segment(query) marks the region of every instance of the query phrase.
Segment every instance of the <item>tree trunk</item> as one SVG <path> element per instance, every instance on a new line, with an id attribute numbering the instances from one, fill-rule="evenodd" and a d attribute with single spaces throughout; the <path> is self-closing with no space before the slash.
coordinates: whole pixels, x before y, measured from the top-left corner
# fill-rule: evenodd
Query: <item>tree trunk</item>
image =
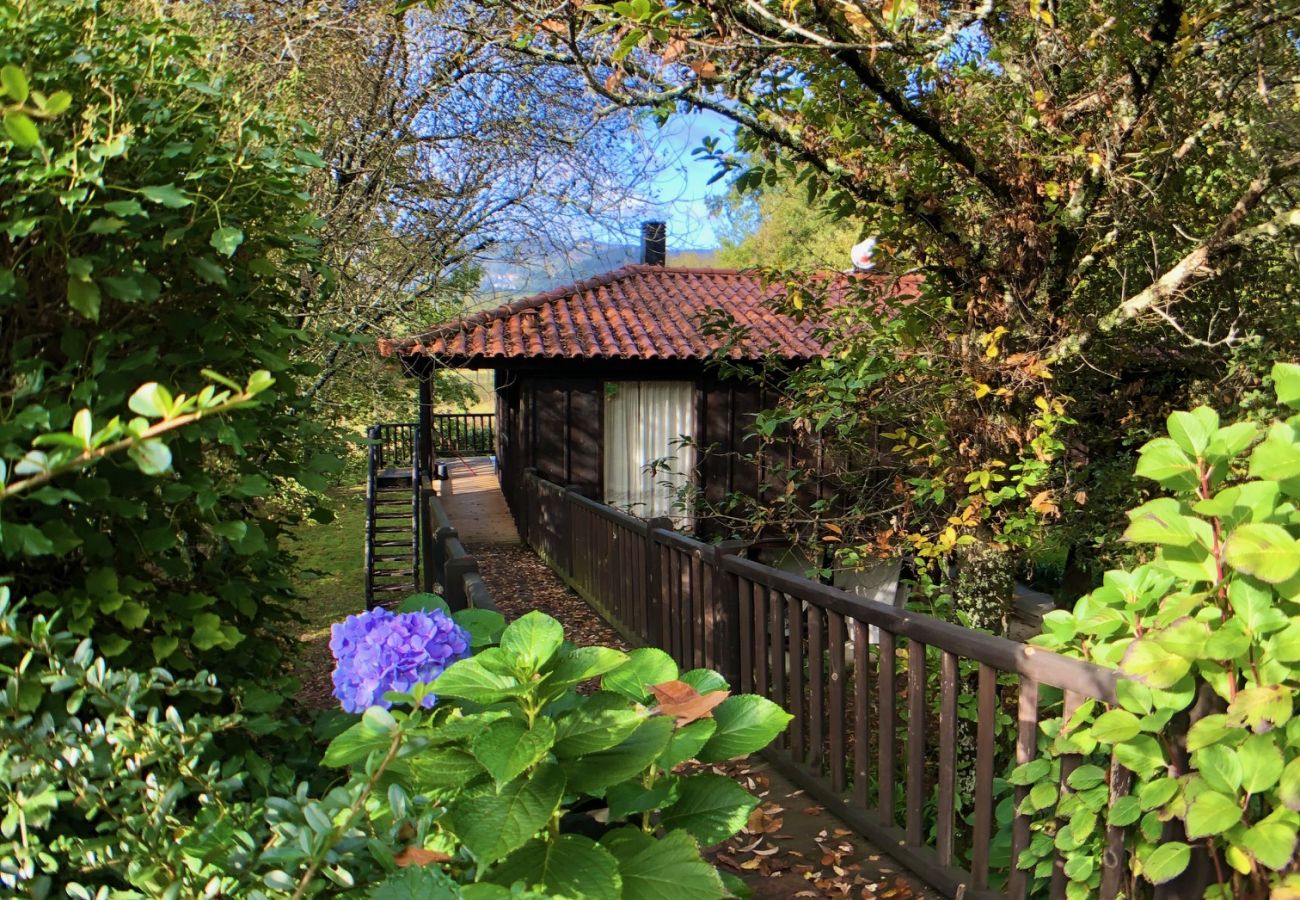
<path id="1" fill-rule="evenodd" d="M 978 540 L 973 544 L 962 548 L 955 554 L 956 572 L 953 595 L 955 610 L 964 615 L 969 627 L 1001 635 L 1005 635 L 1013 606 L 1014 592 L 1014 555 L 1004 547 L 984 540 Z"/>

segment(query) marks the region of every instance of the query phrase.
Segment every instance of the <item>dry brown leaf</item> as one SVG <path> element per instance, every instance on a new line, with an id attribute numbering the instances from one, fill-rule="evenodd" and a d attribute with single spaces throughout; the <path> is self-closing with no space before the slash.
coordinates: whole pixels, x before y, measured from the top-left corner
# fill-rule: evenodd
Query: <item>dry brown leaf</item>
<path id="1" fill-rule="evenodd" d="M 674 680 L 650 686 L 651 691 L 659 702 L 659 712 L 675 717 L 677 727 L 682 727 L 701 718 L 711 717 L 711 710 L 728 697 L 731 692 L 724 690 L 712 691 L 702 695 L 693 687 L 683 682 Z"/>
<path id="2" fill-rule="evenodd" d="M 406 848 L 394 856 L 394 861 L 399 867 L 420 866 L 451 862 L 451 856 L 441 852 L 428 850 L 412 846 Z"/>

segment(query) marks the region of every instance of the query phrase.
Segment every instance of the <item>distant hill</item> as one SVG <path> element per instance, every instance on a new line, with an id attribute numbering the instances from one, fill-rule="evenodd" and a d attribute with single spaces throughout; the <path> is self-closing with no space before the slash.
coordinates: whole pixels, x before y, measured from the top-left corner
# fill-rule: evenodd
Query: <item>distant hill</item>
<path id="1" fill-rule="evenodd" d="M 506 258 L 486 262 L 478 300 L 472 304 L 475 308 L 489 307 L 583 280 L 640 260 L 640 246 L 599 242 L 590 242 L 577 245 L 566 254 L 551 254 L 536 261 Z M 709 249 L 686 249 L 669 253 L 669 264 L 706 267 L 711 265 L 717 251 Z"/>

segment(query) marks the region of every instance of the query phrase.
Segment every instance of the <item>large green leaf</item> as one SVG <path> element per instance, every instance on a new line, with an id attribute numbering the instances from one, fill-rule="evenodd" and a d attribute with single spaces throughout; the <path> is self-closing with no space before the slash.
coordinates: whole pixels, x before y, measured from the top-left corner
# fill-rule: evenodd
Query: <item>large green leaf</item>
<path id="1" fill-rule="evenodd" d="M 453 697 L 483 704 L 491 704 L 526 692 L 529 688 L 514 677 L 489 671 L 478 655 L 455 663 L 441 674 L 433 685 L 434 692 L 441 696 Z"/>
<path id="2" fill-rule="evenodd" d="M 1224 559 L 1236 569 L 1273 584 L 1285 581 L 1300 571 L 1300 541 L 1294 538 L 1281 526 L 1270 523 L 1249 523 L 1237 527 L 1229 536 L 1224 546 Z"/>
<path id="3" fill-rule="evenodd" d="M 634 828 L 624 828 L 607 835 L 601 842 L 617 859 L 623 884 L 622 900 L 715 900 L 726 895 L 721 879 L 714 867 L 700 857 L 698 845 L 690 834 L 682 830 L 670 831 L 661 839 L 655 839 Z"/>
<path id="4" fill-rule="evenodd" d="M 1192 753 L 1192 763 L 1201 776 L 1212 789 L 1227 794 L 1235 794 L 1242 785 L 1244 775 L 1242 761 L 1235 749 L 1225 744 L 1215 744 Z"/>
<path id="5" fill-rule="evenodd" d="M 1228 707 L 1228 723 L 1240 727 L 1247 727 L 1256 732 L 1264 732 L 1286 724 L 1291 719 L 1295 690 L 1281 685 L 1268 685 L 1240 690 Z"/>
<path id="6" fill-rule="evenodd" d="M 27 101 L 30 92 L 29 83 L 25 73 L 20 67 L 10 64 L 0 67 L 0 85 L 4 90 L 4 94 L 8 96 L 13 103 L 21 105 Z"/>
<path id="7" fill-rule="evenodd" d="M 611 748 L 627 738 L 647 716 L 646 712 L 635 709 L 625 697 L 607 692 L 601 692 L 590 696 L 580 706 L 557 717 L 556 755 L 562 759 L 580 756 Z"/>
<path id="8" fill-rule="evenodd" d="M 1190 847 L 1184 842 L 1165 842 L 1141 859 L 1143 877 L 1155 884 L 1161 884 L 1172 880 L 1185 870 L 1190 860 Z"/>
<path id="9" fill-rule="evenodd" d="M 538 762 L 548 753 L 555 741 L 556 731 L 554 723 L 549 718 L 538 718 L 531 730 L 523 720 L 514 717 L 493 722 L 473 740 L 472 753 L 498 784 L 503 784 L 512 780 L 526 769 Z"/>
<path id="10" fill-rule="evenodd" d="M 673 719 L 666 717 L 654 717 L 643 722 L 625 739 L 615 746 L 565 761 L 571 791 L 590 793 L 631 778 L 644 770 L 659 757 L 667 745 L 673 730 Z"/>
<path id="11" fill-rule="evenodd" d="M 712 845 L 730 838 L 746 824 L 750 813 L 758 804 L 759 800 L 729 777 L 711 773 L 701 773 L 681 779 L 677 801 L 663 812 L 661 823 L 665 829 L 683 829 L 689 832 L 703 845 Z"/>
<path id="12" fill-rule="evenodd" d="M 147 199 L 168 208 L 178 209 L 192 204 L 192 199 L 174 185 L 170 184 L 147 186 L 139 189 L 139 193 Z"/>
<path id="13" fill-rule="evenodd" d="M 360 720 L 333 739 L 328 746 L 322 760 L 326 766 L 341 767 L 362 761 L 371 753 L 377 750 L 385 749 L 391 744 L 396 723 L 391 724 L 378 716 L 363 716 Z"/>
<path id="14" fill-rule="evenodd" d="M 1251 477 L 1280 483 L 1289 496 L 1296 497 L 1296 488 L 1300 483 L 1300 445 L 1295 428 L 1285 423 L 1275 423 L 1270 429 L 1265 440 L 1255 447 L 1251 454 L 1249 472 Z"/>
<path id="15" fill-rule="evenodd" d="M 1300 409 L 1300 364 L 1288 362 L 1276 362 L 1273 367 L 1271 374 L 1274 384 L 1276 396 L 1279 402 L 1294 409 Z"/>
<path id="16" fill-rule="evenodd" d="M 1178 501 L 1164 497 L 1152 500 L 1128 512 L 1130 524 L 1123 536 L 1125 540 L 1140 543 L 1151 543 L 1161 545 L 1186 546 L 1196 542 L 1195 524 L 1198 520 L 1184 514 Z"/>
<path id="17" fill-rule="evenodd" d="M 1284 806 L 1293 811 L 1300 812 L 1300 757 L 1296 757 L 1288 762 L 1280 778 L 1279 785 L 1279 800 Z"/>
<path id="18" fill-rule="evenodd" d="M 541 669 L 559 649 L 564 640 L 563 627 L 559 622 L 543 613 L 533 610 L 508 625 L 501 637 L 500 649 L 511 658 L 522 672 L 532 673 Z"/>
<path id="19" fill-rule="evenodd" d="M 550 841 L 539 839 L 532 840 L 506 858 L 487 876 L 489 881 L 508 887 L 521 881 L 525 886 L 543 886 L 554 896 L 581 897 L 587 900 L 621 900 L 622 884 L 618 862 L 608 850 L 586 837 L 574 834 L 563 834 Z"/>
<path id="20" fill-rule="evenodd" d="M 713 717 L 717 724 L 715 733 L 696 755 L 701 762 L 717 762 L 746 755 L 764 748 L 787 727 L 793 716 L 768 699 L 754 695 L 737 695 L 728 698 L 713 710 Z"/>
<path id="21" fill-rule="evenodd" d="M 1203 837 L 1219 835 L 1231 828 L 1241 820 L 1243 813 L 1242 807 L 1233 798 L 1213 790 L 1207 790 L 1197 795 L 1190 803 L 1185 820 L 1186 833 L 1189 840 L 1195 840 Z"/>
<path id="22" fill-rule="evenodd" d="M 1242 839 L 1243 844 L 1261 864 L 1275 870 L 1283 869 L 1295 862 L 1295 855 L 1297 840 L 1297 830 L 1295 826 L 1281 821 L 1262 821 L 1247 830 Z"/>
<path id="23" fill-rule="evenodd" d="M 1241 785 L 1244 790 L 1252 794 L 1258 794 L 1271 788 L 1280 778 L 1284 765 L 1284 758 L 1274 738 L 1274 733 L 1251 735 L 1237 751 L 1243 774 Z"/>
<path id="24" fill-rule="evenodd" d="M 1141 729 L 1137 717 L 1128 711 L 1121 709 L 1114 709 L 1100 715 L 1091 727 L 1090 732 L 1093 738 L 1104 743 L 1116 743 L 1125 741 L 1137 735 Z"/>
<path id="25" fill-rule="evenodd" d="M 1196 462 L 1191 458 L 1170 438 L 1156 438 L 1145 445 L 1140 451 L 1140 457 L 1135 471 L 1138 476 L 1153 480 L 1165 487 L 1174 490 L 1191 490 L 1199 486 L 1199 471 Z"/>
<path id="26" fill-rule="evenodd" d="M 1217 432 L 1219 425 L 1219 416 L 1214 410 L 1206 406 L 1201 406 L 1191 411 L 1176 411 L 1170 414 L 1167 421 L 1169 435 L 1181 450 L 1193 457 L 1204 456 L 1213 435 Z"/>
<path id="27" fill-rule="evenodd" d="M 659 765 L 666 770 L 671 770 L 679 764 L 695 756 L 717 730 L 717 722 L 712 717 L 695 721 L 675 731 L 667 749 L 659 760 Z"/>
<path id="28" fill-rule="evenodd" d="M 627 654 L 612 648 L 593 646 L 576 648 L 561 654 L 555 661 L 546 676 L 545 682 L 548 689 L 576 684 L 606 674 L 627 662 Z"/>
<path id="29" fill-rule="evenodd" d="M 629 652 L 627 662 L 604 676 L 602 683 L 603 689 L 621 694 L 639 702 L 647 701 L 650 697 L 648 686 L 674 680 L 678 677 L 679 670 L 676 664 L 668 654 L 656 648 L 640 648 Z"/>
<path id="30" fill-rule="evenodd" d="M 387 773 L 391 780 L 399 782 L 413 793 L 421 794 L 450 789 L 462 788 L 482 775 L 484 770 L 479 762 L 469 751 L 453 746 L 425 748 L 412 756 L 396 759 L 390 766 Z"/>
<path id="31" fill-rule="evenodd" d="M 457 883 L 437 866 L 410 866 L 399 870 L 371 889 L 367 896 L 369 900 L 457 900 L 461 896 Z"/>
<path id="32" fill-rule="evenodd" d="M 210 240 L 210 244 L 213 248 L 227 257 L 231 257 L 243 242 L 245 235 L 241 229 L 231 226 L 224 226 L 214 231 Z"/>
<path id="33" fill-rule="evenodd" d="M 470 634 L 472 649 L 478 649 L 496 643 L 505 627 L 505 620 L 501 613 L 492 610 L 473 608 L 469 608 L 453 613 L 453 620 Z"/>
<path id="34" fill-rule="evenodd" d="M 464 794 L 456 801 L 446 820 L 453 832 L 481 865 L 496 862 L 521 847 L 549 822 L 558 807 L 565 788 L 565 776 L 558 766 L 551 764 L 542 766 L 529 776 L 523 776 L 497 790 L 491 787 L 475 789 Z"/>
<path id="35" fill-rule="evenodd" d="M 6 134 L 17 148 L 28 149 L 37 146 L 40 142 L 40 132 L 31 118 L 21 111 L 11 110 L 3 115 L 3 126 Z"/>
<path id="36" fill-rule="evenodd" d="M 1172 687 L 1191 669 L 1191 660 L 1169 652 L 1160 646 L 1154 639 L 1141 638 L 1131 642 L 1123 656 L 1120 667 L 1126 675 L 1139 680 L 1153 688 L 1162 689 Z"/>

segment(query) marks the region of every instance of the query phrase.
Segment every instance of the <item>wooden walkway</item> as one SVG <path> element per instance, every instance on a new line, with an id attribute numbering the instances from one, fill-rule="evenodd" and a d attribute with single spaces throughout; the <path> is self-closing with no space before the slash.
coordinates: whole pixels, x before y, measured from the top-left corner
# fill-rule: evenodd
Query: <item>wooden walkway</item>
<path id="1" fill-rule="evenodd" d="M 517 544 L 521 542 L 514 520 L 507 506 L 490 459 L 486 457 L 475 457 L 462 460 L 439 460 L 448 466 L 448 479 L 435 482 L 440 500 L 450 520 L 455 526 L 462 542 L 468 546 L 487 544 Z"/>

